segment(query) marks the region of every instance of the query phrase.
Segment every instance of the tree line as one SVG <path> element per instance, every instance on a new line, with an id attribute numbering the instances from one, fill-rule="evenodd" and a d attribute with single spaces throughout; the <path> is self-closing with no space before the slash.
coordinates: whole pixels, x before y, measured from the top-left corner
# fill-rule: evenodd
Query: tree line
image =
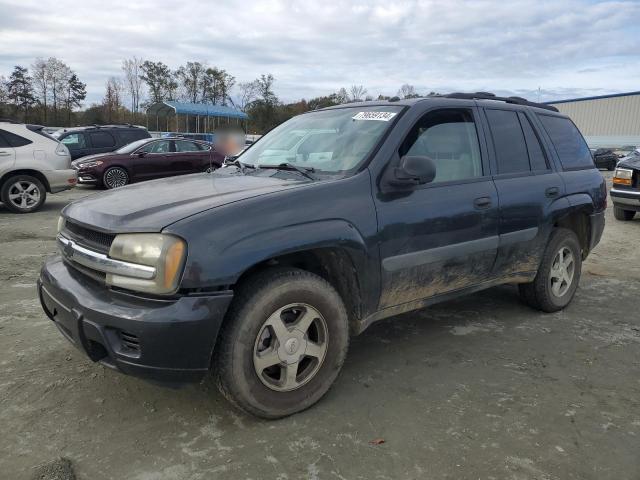
<path id="1" fill-rule="evenodd" d="M 250 82 L 236 82 L 236 78 L 224 69 L 197 61 L 189 61 L 173 70 L 161 61 L 146 60 L 136 57 L 121 61 L 121 76 L 112 76 L 106 79 L 102 101 L 86 106 L 83 103 L 87 96 L 86 85 L 70 67 L 55 57 L 36 59 L 30 67 L 16 65 L 8 77 L 0 75 L 0 116 L 28 123 L 37 123 L 49 126 L 69 126 L 91 124 L 126 123 L 146 124 L 144 109 L 151 104 L 167 100 L 230 106 L 249 114 L 248 133 L 263 133 L 295 115 L 311 110 L 351 102 L 390 99 L 385 95 L 371 96 L 363 85 L 354 85 L 349 88 L 341 88 L 330 94 L 290 103 L 281 102 L 274 91 L 275 77 L 271 74 L 264 74 Z M 414 86 L 404 83 L 396 93 L 399 98 L 420 97 Z"/>

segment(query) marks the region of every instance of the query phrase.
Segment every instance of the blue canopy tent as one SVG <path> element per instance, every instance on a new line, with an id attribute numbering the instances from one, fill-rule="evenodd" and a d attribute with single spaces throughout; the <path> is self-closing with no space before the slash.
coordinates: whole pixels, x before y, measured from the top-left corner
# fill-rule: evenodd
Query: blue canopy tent
<path id="1" fill-rule="evenodd" d="M 163 101 L 151 105 L 146 109 L 147 119 L 147 128 L 151 127 L 158 131 L 192 134 L 207 136 L 221 126 L 229 126 L 236 125 L 245 130 L 245 122 L 248 118 L 248 114 L 230 107 L 219 105 L 186 103 L 174 101 Z M 152 120 L 155 115 L 155 124 Z"/>

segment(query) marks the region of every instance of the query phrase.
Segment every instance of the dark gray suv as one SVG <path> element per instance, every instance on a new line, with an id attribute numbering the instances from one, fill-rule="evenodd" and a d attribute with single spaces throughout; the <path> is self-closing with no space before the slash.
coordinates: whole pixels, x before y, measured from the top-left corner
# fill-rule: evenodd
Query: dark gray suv
<path id="1" fill-rule="evenodd" d="M 68 128 L 57 131 L 53 135 L 68 148 L 73 160 L 89 155 L 112 152 L 135 141 L 151 137 L 146 128 L 127 124 L 128 125 L 96 125 L 92 126 Z"/>

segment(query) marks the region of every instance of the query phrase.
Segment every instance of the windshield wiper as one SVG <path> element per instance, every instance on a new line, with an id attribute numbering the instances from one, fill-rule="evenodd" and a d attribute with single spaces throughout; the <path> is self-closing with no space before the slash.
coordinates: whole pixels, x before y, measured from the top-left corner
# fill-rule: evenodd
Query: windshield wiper
<path id="1" fill-rule="evenodd" d="M 257 169 L 254 165 L 242 163 L 236 158 L 230 158 L 224 161 L 224 165 L 230 166 L 228 165 L 230 165 L 238 167 L 238 168 L 243 175 L 245 174 L 245 168 Z"/>
<path id="2" fill-rule="evenodd" d="M 271 165 L 258 165 L 259 168 L 270 169 L 290 170 L 295 171 L 312 180 L 316 180 L 316 178 L 310 174 L 315 172 L 315 169 L 312 167 L 301 167 L 288 162 L 283 162 L 283 163 Z"/>

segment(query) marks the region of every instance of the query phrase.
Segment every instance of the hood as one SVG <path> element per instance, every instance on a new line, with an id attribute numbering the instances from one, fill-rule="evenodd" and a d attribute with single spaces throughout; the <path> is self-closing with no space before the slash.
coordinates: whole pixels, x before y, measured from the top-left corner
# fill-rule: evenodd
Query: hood
<path id="1" fill-rule="evenodd" d="M 616 166 L 620 167 L 625 167 L 635 169 L 640 169 L 640 156 L 638 155 L 631 155 L 621 158 Z"/>
<path id="2" fill-rule="evenodd" d="M 72 162 L 72 166 L 78 166 L 79 164 L 94 160 L 108 156 L 111 156 L 116 155 L 116 152 L 106 152 L 108 153 L 103 153 L 90 155 L 79 158 L 73 161 Z"/>
<path id="3" fill-rule="evenodd" d="M 145 182 L 95 194 L 72 203 L 63 210 L 63 215 L 82 224 L 101 230 L 115 232 L 132 232 L 159 231 L 170 224 L 202 211 L 250 198 L 296 187 L 310 182 L 308 180 L 279 176 L 273 175 L 233 175 L 215 172 L 211 174 L 200 173 Z"/>

